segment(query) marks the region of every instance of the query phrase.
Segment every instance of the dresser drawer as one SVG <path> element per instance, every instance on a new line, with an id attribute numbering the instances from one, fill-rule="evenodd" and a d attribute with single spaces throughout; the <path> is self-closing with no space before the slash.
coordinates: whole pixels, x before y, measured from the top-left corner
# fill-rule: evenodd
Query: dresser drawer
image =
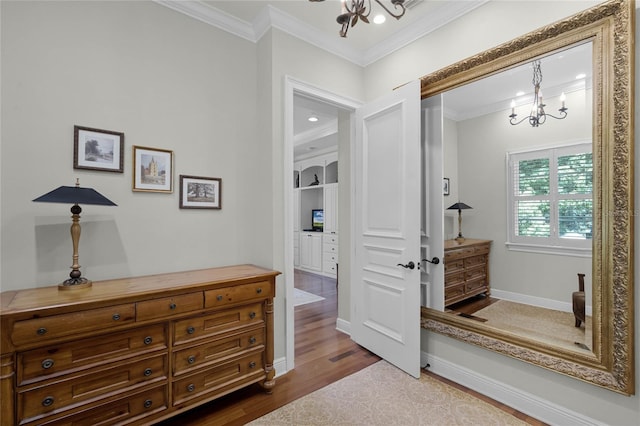
<path id="1" fill-rule="evenodd" d="M 258 352 L 217 366 L 212 368 L 199 371 L 198 372 L 173 383 L 173 405 L 179 405 L 198 398 L 209 398 L 221 395 L 237 388 L 241 385 L 252 382 L 264 377 L 263 360 L 263 352 Z"/>
<path id="2" fill-rule="evenodd" d="M 335 264 L 338 263 L 338 254 L 336 253 L 324 253 L 323 257 L 323 261 L 326 263 L 327 262 Z"/>
<path id="3" fill-rule="evenodd" d="M 200 310 L 203 308 L 203 295 L 201 291 L 192 293 L 141 302 L 137 303 L 137 320 L 140 321 L 155 319 L 164 318 L 179 314 Z"/>
<path id="4" fill-rule="evenodd" d="M 243 306 L 233 309 L 229 309 L 221 311 L 208 315 L 199 316 L 175 322 L 174 327 L 173 336 L 174 345 L 178 345 L 200 339 L 219 336 L 239 330 L 248 327 L 264 323 L 263 303 L 255 303 L 249 305 Z"/>
<path id="5" fill-rule="evenodd" d="M 448 301 L 451 299 L 454 299 L 463 296 L 465 293 L 465 285 L 466 284 L 462 283 L 454 286 L 449 286 L 445 287 L 445 300 Z"/>
<path id="6" fill-rule="evenodd" d="M 326 253 L 333 253 L 337 255 L 338 253 L 338 245 L 334 244 L 326 243 L 326 241 L 323 245 L 323 252 Z"/>
<path id="7" fill-rule="evenodd" d="M 445 273 L 455 272 L 456 271 L 463 270 L 464 268 L 465 260 L 463 259 L 453 259 L 449 260 L 445 260 L 444 267 Z"/>
<path id="8" fill-rule="evenodd" d="M 475 252 L 473 247 L 466 247 L 450 250 L 445 251 L 445 263 L 449 262 L 453 260 L 462 259 L 474 255 Z"/>
<path id="9" fill-rule="evenodd" d="M 460 270 L 462 271 L 451 273 L 447 273 L 445 276 L 445 288 L 448 287 L 457 285 L 461 283 L 464 283 L 465 278 L 465 274 L 464 270 Z"/>
<path id="10" fill-rule="evenodd" d="M 167 348 L 165 325 L 155 325 L 125 332 L 112 334 L 95 338 L 90 338 L 63 344 L 55 345 L 18 354 L 17 371 L 17 382 L 19 386 L 80 370 L 81 369 L 94 367 L 117 361 L 147 352 Z"/>
<path id="11" fill-rule="evenodd" d="M 473 280 L 483 278 L 487 277 L 486 276 L 486 268 L 484 265 L 480 265 L 480 266 L 470 269 L 465 270 L 465 281 Z"/>
<path id="12" fill-rule="evenodd" d="M 487 256 L 485 255 L 476 255 L 468 258 L 464 259 L 464 267 L 466 268 L 470 268 L 479 265 L 483 265 L 483 266 L 487 264 Z"/>
<path id="13" fill-rule="evenodd" d="M 18 390 L 17 407 L 17 415 L 20 420 L 30 421 L 35 418 L 59 412 L 77 406 L 82 403 L 115 395 L 120 392 L 132 389 L 138 385 L 167 378 L 167 355 L 164 355 L 133 362 L 124 362 L 108 369 L 94 369 L 87 374 L 74 376 L 64 380 L 60 380 L 48 386 L 42 386 L 27 390 Z"/>
<path id="14" fill-rule="evenodd" d="M 151 389 L 136 393 L 110 403 L 47 422 L 36 424 L 50 426 L 110 426 L 116 424 L 126 424 L 163 411 L 168 408 L 168 397 L 167 386 L 163 385 Z"/>
<path id="15" fill-rule="evenodd" d="M 205 292 L 205 307 L 209 308 L 234 304 L 241 303 L 252 300 L 272 297 L 271 286 L 268 281 L 263 281 L 230 287 L 225 287 Z"/>
<path id="16" fill-rule="evenodd" d="M 44 343 L 50 340 L 97 330 L 102 331 L 111 327 L 135 323 L 135 304 L 126 304 L 103 308 L 39 318 L 15 322 L 11 336 L 13 343 L 17 346 L 39 343 Z"/>
<path id="17" fill-rule="evenodd" d="M 196 346 L 178 351 L 173 354 L 173 368 L 175 376 L 183 374 L 195 369 L 226 361 L 231 358 L 241 355 L 249 351 L 253 351 L 257 348 L 262 348 L 265 342 L 265 331 L 264 326 L 247 332 L 242 333 L 200 344 Z"/>
<path id="18" fill-rule="evenodd" d="M 323 237 L 323 243 L 326 244 L 333 244 L 337 246 L 338 244 L 338 235 L 334 234 L 324 234 Z"/>
<path id="19" fill-rule="evenodd" d="M 465 282 L 465 293 L 470 293 L 481 289 L 486 291 L 487 287 L 487 282 L 485 278 L 483 277 L 479 277 L 479 278 Z"/>
<path id="20" fill-rule="evenodd" d="M 328 273 L 337 274 L 337 263 L 329 260 L 330 261 L 325 260 L 323 263 L 323 271 Z"/>

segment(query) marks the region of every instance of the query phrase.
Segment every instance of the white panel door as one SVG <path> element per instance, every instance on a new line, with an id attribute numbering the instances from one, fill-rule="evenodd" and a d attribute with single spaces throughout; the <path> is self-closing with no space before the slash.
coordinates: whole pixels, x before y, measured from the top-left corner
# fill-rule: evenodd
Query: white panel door
<path id="1" fill-rule="evenodd" d="M 351 286 L 352 292 L 351 330 L 353 340 L 415 377 L 420 376 L 420 192 L 421 188 L 420 133 L 420 83 L 415 81 L 372 103 L 364 106 L 356 111 L 356 141 L 354 151 L 354 266 Z"/>

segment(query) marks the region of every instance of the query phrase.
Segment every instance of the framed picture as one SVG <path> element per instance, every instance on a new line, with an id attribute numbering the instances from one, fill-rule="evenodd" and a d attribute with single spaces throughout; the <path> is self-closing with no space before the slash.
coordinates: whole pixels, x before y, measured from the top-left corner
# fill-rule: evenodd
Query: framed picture
<path id="1" fill-rule="evenodd" d="M 106 171 L 119 173 L 123 173 L 124 169 L 124 133 L 79 126 L 75 125 L 74 130 L 74 169 L 84 169 Z"/>
<path id="2" fill-rule="evenodd" d="M 449 196 L 450 194 L 450 182 L 449 178 L 443 178 L 443 195 L 445 196 Z"/>
<path id="3" fill-rule="evenodd" d="M 180 208 L 205 209 L 221 209 L 221 178 L 216 178 L 180 175 Z"/>
<path id="4" fill-rule="evenodd" d="M 173 192 L 173 151 L 137 146 L 133 146 L 133 191 L 160 192 L 164 192 L 169 193 Z"/>

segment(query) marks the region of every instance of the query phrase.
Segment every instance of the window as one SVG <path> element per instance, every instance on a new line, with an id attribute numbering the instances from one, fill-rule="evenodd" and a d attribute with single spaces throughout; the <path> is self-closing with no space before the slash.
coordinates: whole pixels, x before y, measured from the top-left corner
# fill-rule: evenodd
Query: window
<path id="1" fill-rule="evenodd" d="M 579 143 L 574 145 L 507 154 L 508 164 L 508 179 L 509 201 L 508 205 L 509 231 L 508 247 L 513 250 L 523 250 L 582 256 L 590 256 L 593 221 L 592 177 L 593 168 L 591 143 Z"/>

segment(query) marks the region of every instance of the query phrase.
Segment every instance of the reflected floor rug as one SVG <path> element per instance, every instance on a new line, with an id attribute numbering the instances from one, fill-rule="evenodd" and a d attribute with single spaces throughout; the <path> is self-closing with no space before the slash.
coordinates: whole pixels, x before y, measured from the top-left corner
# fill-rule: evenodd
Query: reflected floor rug
<path id="1" fill-rule="evenodd" d="M 323 300 L 326 298 L 307 292 L 302 290 L 294 287 L 294 307 L 311 303 Z"/>
<path id="2" fill-rule="evenodd" d="M 484 324 L 543 342 L 561 346 L 569 349 L 581 351 L 591 351 L 592 344 L 591 317 L 587 317 L 585 322 L 579 328 L 575 328 L 575 318 L 573 313 L 560 311 L 503 300 L 500 300 L 474 313 L 473 316 L 486 320 Z"/>
<path id="3" fill-rule="evenodd" d="M 417 380 L 385 361 L 379 362 L 290 403 L 248 424 L 254 426 L 321 426 L 400 425 L 404 426 L 425 425 L 492 425 L 527 425 L 510 414 L 475 397 L 424 374 Z"/>

